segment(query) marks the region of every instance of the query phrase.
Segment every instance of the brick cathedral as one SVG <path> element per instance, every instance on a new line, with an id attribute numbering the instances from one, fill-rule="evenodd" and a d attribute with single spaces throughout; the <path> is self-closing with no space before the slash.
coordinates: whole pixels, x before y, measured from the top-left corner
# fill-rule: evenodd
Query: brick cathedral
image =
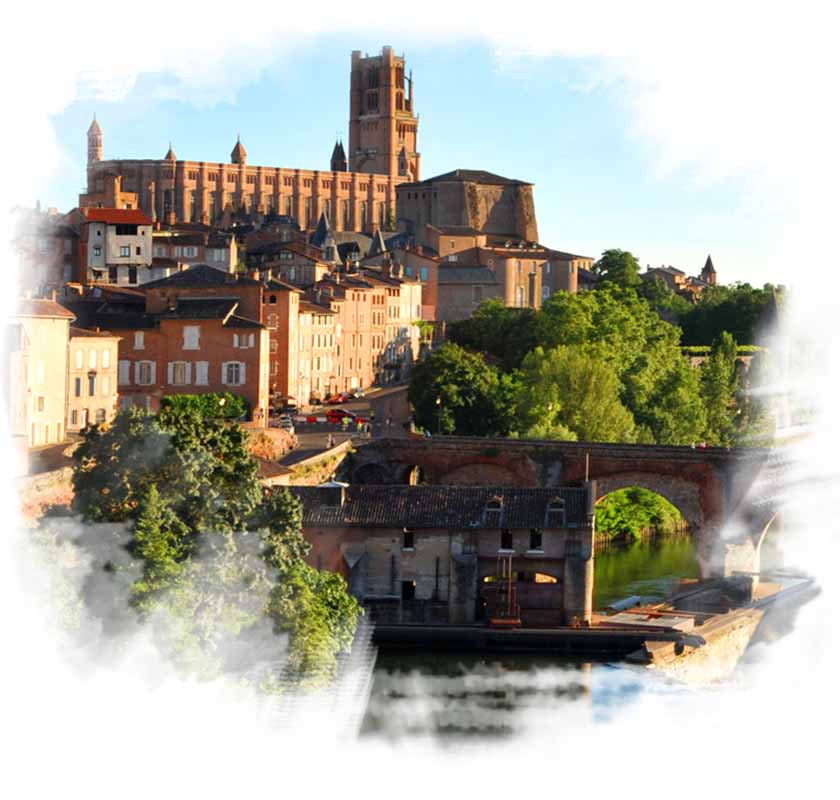
<path id="1" fill-rule="evenodd" d="M 237 139 L 228 164 L 179 160 L 170 146 L 163 159 L 103 160 L 103 132 L 95 117 L 88 130 L 87 191 L 78 198 L 80 207 L 107 207 L 141 209 L 155 222 L 217 224 L 226 212 L 252 218 L 258 215 L 286 215 L 293 218 L 304 228 L 314 228 L 322 212 L 326 212 L 334 230 L 373 231 L 391 226 L 396 217 L 396 186 L 420 180 L 420 156 L 417 150 L 418 117 L 414 112 L 413 79 L 405 70 L 405 59 L 386 46 L 378 56 L 363 56 L 359 50 L 352 53 L 350 93 L 349 160 L 341 141 L 335 143 L 328 171 L 249 165 L 244 144 Z"/>

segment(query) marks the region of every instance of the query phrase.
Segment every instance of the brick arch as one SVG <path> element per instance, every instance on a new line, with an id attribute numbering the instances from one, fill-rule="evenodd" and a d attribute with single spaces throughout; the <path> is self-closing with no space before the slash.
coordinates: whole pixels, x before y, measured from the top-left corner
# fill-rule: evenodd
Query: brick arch
<path id="1" fill-rule="evenodd" d="M 702 531 L 704 520 L 701 486 L 694 482 L 671 476 L 641 472 L 630 472 L 606 476 L 597 476 L 598 503 L 607 495 L 621 489 L 639 487 L 655 493 L 672 503 L 680 512 L 687 522 L 693 534 L 698 536 Z"/>
<path id="2" fill-rule="evenodd" d="M 380 463 L 371 462 L 362 465 L 355 470 L 353 474 L 353 483 L 366 484 L 384 485 L 392 483 L 388 469 Z"/>

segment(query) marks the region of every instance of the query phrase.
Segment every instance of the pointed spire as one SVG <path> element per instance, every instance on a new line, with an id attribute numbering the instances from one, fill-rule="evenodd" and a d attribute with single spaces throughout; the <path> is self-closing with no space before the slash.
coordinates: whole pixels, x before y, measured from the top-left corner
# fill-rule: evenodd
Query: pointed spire
<path id="1" fill-rule="evenodd" d="M 708 255 L 702 272 L 714 273 L 716 272 L 710 255 Z"/>
<path id="2" fill-rule="evenodd" d="M 169 143 L 169 148 L 163 160 L 169 160 L 173 161 L 177 160 L 175 154 L 173 150 L 171 140 Z"/>
<path id="3" fill-rule="evenodd" d="M 331 158 L 331 171 L 347 171 L 347 159 L 343 144 L 340 138 L 338 138 L 334 147 Z"/>
<path id="4" fill-rule="evenodd" d="M 231 163 L 238 164 L 245 164 L 246 162 L 247 154 L 244 147 L 241 143 L 239 132 L 238 134 L 236 144 L 231 153 Z"/>
<path id="5" fill-rule="evenodd" d="M 96 118 L 96 114 L 94 113 L 92 121 L 87 132 L 88 135 L 95 134 L 101 135 L 102 131 L 100 126 Z"/>
<path id="6" fill-rule="evenodd" d="M 315 231 L 311 239 L 311 243 L 317 247 L 322 247 L 327 237 L 331 235 L 331 229 L 326 210 L 323 210 L 321 214 Z"/>

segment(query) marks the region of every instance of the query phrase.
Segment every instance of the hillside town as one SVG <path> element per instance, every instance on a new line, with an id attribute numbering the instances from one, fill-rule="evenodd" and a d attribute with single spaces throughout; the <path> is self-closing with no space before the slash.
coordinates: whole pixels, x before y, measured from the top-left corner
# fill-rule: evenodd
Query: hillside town
<path id="1" fill-rule="evenodd" d="M 22 450 L 60 443 L 91 425 L 110 421 L 119 410 L 134 406 L 157 412 L 164 396 L 229 391 L 246 399 L 249 422 L 266 428 L 277 409 L 303 410 L 334 398 L 406 381 L 420 355 L 447 340 L 447 325 L 469 318 L 484 301 L 498 299 L 511 308 L 538 310 L 552 294 L 583 292 L 597 284 L 593 257 L 571 253 L 540 241 L 532 183 L 482 170 L 457 168 L 443 174 L 421 179 L 414 78 L 390 46 L 374 56 L 352 53 L 348 147 L 336 141 L 326 170 L 250 165 L 244 143 L 238 137 L 227 162 L 211 163 L 178 159 L 171 143 L 162 159 L 104 159 L 104 127 L 95 117 L 87 131 L 87 181 L 74 210 L 19 209 L 17 248 L 21 302 L 7 332 L 6 368 L 11 376 L 10 420 Z M 672 290 L 694 302 L 717 278 L 710 257 L 696 278 L 670 266 L 650 269 L 644 277 L 663 279 Z"/>

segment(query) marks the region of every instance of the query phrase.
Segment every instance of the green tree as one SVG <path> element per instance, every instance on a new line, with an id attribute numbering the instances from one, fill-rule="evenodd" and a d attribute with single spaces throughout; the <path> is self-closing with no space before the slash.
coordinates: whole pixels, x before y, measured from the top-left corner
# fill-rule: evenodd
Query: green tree
<path id="1" fill-rule="evenodd" d="M 448 342 L 415 365 L 407 395 L 414 409 L 414 421 L 425 430 L 450 434 L 481 436 L 507 436 L 513 429 L 515 422 L 513 404 L 514 382 L 513 378 L 486 364 L 481 356 L 468 352 L 458 345 Z"/>
<path id="2" fill-rule="evenodd" d="M 778 307 L 782 297 L 782 290 L 767 283 L 761 290 L 747 284 L 737 283 L 732 285 L 710 287 L 703 292 L 698 303 L 690 306 L 679 314 L 679 323 L 683 331 L 683 345 L 710 345 L 725 332 L 729 332 L 741 345 L 758 345 L 761 332 L 775 321 Z"/>
<path id="3" fill-rule="evenodd" d="M 92 562 L 115 579 L 96 578 L 86 595 L 113 627 L 125 622 L 114 600 L 102 600 L 103 594 L 118 594 L 128 577 L 128 601 L 153 628 L 158 645 L 182 670 L 205 677 L 225 673 L 254 677 L 264 686 L 280 686 L 276 665 L 285 651 L 271 631 L 285 634 L 286 675 L 301 684 L 319 683 L 335 673 L 337 653 L 349 647 L 360 609 L 341 578 L 309 567 L 304 560 L 309 548 L 301 533 L 301 507 L 286 489 L 263 496 L 254 462 L 247 450 L 247 433 L 236 423 L 205 414 L 193 405 L 174 404 L 155 415 L 133 409 L 119 414 L 112 425 L 90 428 L 75 455 L 76 508 L 87 522 L 124 522 L 130 535 L 115 548 L 116 531 L 79 540 L 91 551 Z"/>
<path id="4" fill-rule="evenodd" d="M 594 271 L 600 278 L 603 284 L 609 283 L 625 287 L 636 288 L 640 286 L 642 282 L 639 272 L 640 266 L 637 259 L 632 253 L 618 249 L 608 249 L 602 253 L 601 257 L 594 265 Z"/>
<path id="5" fill-rule="evenodd" d="M 637 538 L 644 529 L 654 528 L 661 532 L 672 531 L 683 522 L 683 517 L 677 508 L 663 497 L 640 487 L 631 487 L 610 493 L 597 504 L 595 518 L 596 530 L 600 533 L 606 533 L 613 537 L 622 537 Z"/>
<path id="6" fill-rule="evenodd" d="M 711 353 L 701 367 L 701 376 L 702 396 L 706 410 L 707 420 L 705 439 L 709 444 L 731 446 L 735 439 L 735 420 L 738 413 L 736 393 L 738 386 L 737 359 L 737 344 L 731 334 L 724 332 L 713 344 Z"/>
<path id="7" fill-rule="evenodd" d="M 537 312 L 529 308 L 508 308 L 500 298 L 483 301 L 470 318 L 453 323 L 449 327 L 449 339 L 463 347 L 491 356 L 506 372 L 518 368 L 523 358 L 538 344 L 537 331 Z"/>
<path id="8" fill-rule="evenodd" d="M 632 415 L 620 401 L 621 384 L 614 365 L 603 355 L 603 347 L 558 347 L 546 352 L 538 347 L 523 360 L 521 381 L 517 393 L 516 409 L 519 429 L 526 436 L 547 436 L 553 438 L 576 438 L 589 441 L 615 442 L 635 440 L 635 427 Z M 570 430 L 575 436 L 567 436 Z"/>

